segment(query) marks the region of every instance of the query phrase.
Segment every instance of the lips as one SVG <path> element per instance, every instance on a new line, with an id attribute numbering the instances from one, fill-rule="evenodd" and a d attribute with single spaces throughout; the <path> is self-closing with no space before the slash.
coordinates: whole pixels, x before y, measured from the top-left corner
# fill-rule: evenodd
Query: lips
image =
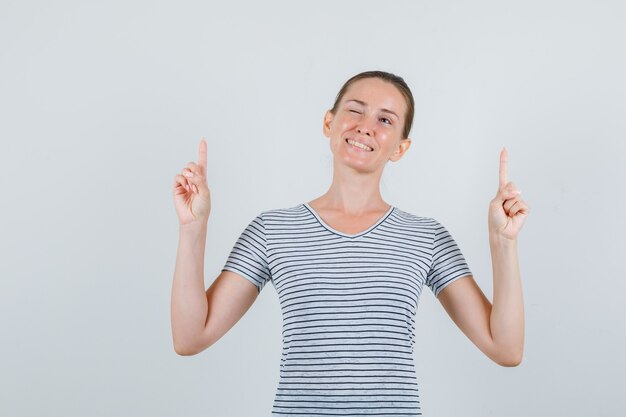
<path id="1" fill-rule="evenodd" d="M 374 150 L 374 147 L 370 145 L 367 141 L 360 140 L 355 138 L 350 138 L 348 137 L 344 139 L 347 144 L 349 139 L 350 140 L 351 140 L 367 146 L 372 149 L 368 151 L 371 152 Z"/>

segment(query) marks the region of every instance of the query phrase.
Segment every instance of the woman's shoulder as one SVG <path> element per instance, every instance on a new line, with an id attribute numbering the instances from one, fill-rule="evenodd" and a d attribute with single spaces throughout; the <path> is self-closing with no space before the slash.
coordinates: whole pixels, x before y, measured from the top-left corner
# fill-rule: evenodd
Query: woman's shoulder
<path id="1" fill-rule="evenodd" d="M 304 204 L 300 203 L 295 205 L 273 208 L 265 209 L 261 209 L 260 215 L 270 215 L 268 216 L 277 215 L 296 215 L 305 211 Z"/>
<path id="2" fill-rule="evenodd" d="M 418 215 L 411 211 L 404 210 L 394 205 L 394 209 L 392 213 L 396 218 L 409 224 L 420 225 L 431 225 L 437 222 L 433 217 L 422 215 Z"/>

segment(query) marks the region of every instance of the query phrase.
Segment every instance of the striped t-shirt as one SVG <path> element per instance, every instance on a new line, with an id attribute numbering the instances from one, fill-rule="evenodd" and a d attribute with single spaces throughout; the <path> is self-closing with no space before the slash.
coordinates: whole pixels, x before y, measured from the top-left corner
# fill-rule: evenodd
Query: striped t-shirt
<path id="1" fill-rule="evenodd" d="M 471 272 L 456 242 L 444 226 L 433 218 L 416 216 L 393 206 L 375 223 L 361 233 L 349 234 L 338 231 L 327 224 L 306 202 L 293 207 L 263 211 L 250 222 L 235 243 L 223 269 L 237 273 L 257 286 L 260 292 L 266 283 L 271 281 L 278 295 L 283 317 L 283 347 L 280 368 L 280 377 L 272 409 L 272 416 L 421 416 L 420 397 L 413 355 L 415 340 L 415 316 L 424 283 L 438 296 L 447 285 Z"/>

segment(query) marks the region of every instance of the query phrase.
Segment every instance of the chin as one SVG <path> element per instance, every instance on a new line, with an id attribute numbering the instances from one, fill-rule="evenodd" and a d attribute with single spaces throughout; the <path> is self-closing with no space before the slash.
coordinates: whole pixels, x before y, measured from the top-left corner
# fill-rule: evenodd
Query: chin
<path id="1" fill-rule="evenodd" d="M 370 161 L 358 160 L 351 155 L 342 155 L 339 160 L 335 155 L 335 165 L 338 161 L 338 164 L 348 168 L 354 169 L 354 170 L 365 173 L 374 172 L 376 169 L 371 163 Z"/>

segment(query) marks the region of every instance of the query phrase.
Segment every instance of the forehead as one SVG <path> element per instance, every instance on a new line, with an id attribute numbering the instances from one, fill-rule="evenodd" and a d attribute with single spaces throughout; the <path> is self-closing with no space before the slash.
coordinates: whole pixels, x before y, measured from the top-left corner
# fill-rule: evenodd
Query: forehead
<path id="1" fill-rule="evenodd" d="M 356 99 L 365 102 L 370 107 L 376 109 L 381 108 L 385 108 L 393 111 L 400 115 L 404 114 L 406 110 L 406 103 L 404 97 L 397 87 L 391 83 L 377 78 L 366 78 L 353 82 L 349 87 L 342 98 L 343 103 L 351 99 Z"/>

